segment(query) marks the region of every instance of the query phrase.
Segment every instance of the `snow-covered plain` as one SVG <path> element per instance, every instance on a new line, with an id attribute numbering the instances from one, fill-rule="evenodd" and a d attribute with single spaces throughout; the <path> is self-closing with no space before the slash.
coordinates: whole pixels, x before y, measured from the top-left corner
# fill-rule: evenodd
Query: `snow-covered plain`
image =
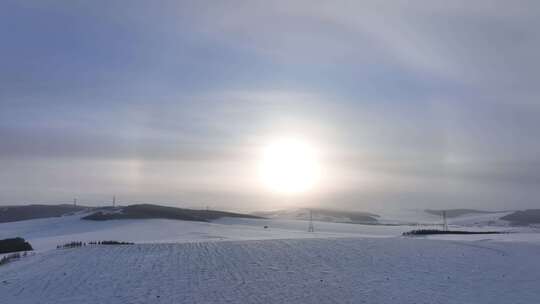
<path id="1" fill-rule="evenodd" d="M 540 253 L 540 246 L 520 243 L 509 246 L 501 243 L 477 244 L 456 242 L 395 238 L 349 238 L 343 239 L 306 239 L 212 242 L 173 244 L 146 244 L 130 246 L 100 246 L 52 251 L 6 265 L 0 269 L 0 291 L 3 303 L 506 303 L 537 303 L 540 296 L 540 263 L 536 260 Z"/>
<path id="2" fill-rule="evenodd" d="M 487 227 L 474 227 L 480 230 L 508 230 L 514 233 L 499 235 L 460 236 L 443 236 L 424 238 L 401 238 L 402 232 L 416 228 L 412 226 L 377 226 L 315 222 L 316 233 L 306 233 L 307 221 L 225 218 L 211 223 L 165 220 L 122 220 L 98 222 L 80 220 L 80 215 L 0 224 L 0 238 L 23 236 L 38 250 L 37 254 L 0 266 L 0 303 L 26 304 L 43 303 L 383 303 L 537 303 L 540 298 L 540 233 L 531 228 Z M 117 246 L 91 246 L 69 249 L 54 250 L 57 244 L 78 240 L 87 241 L 104 239 L 135 241 L 137 245 Z"/>

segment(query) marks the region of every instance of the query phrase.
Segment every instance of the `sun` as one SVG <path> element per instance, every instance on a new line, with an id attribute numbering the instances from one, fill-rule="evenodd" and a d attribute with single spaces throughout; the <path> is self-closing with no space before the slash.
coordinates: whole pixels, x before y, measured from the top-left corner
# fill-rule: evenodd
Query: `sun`
<path id="1" fill-rule="evenodd" d="M 297 194 L 306 192 L 312 189 L 319 179 L 320 173 L 320 167 L 318 162 L 316 149 L 302 141 L 294 139 L 283 139 L 271 143 L 263 149 L 261 165 L 261 177 L 265 185 L 271 190 L 275 192 L 287 194 Z"/>

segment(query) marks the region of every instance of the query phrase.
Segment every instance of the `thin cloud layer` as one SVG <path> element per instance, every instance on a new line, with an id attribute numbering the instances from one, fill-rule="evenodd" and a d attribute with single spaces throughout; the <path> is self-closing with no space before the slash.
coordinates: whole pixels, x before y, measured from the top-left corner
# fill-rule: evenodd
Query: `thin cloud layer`
<path id="1" fill-rule="evenodd" d="M 310 1 L 219 1 L 205 4 L 199 1 L 164 1 L 160 3 L 111 1 L 55 3 L 3 1 L 0 5 L 0 33 L 4 38 L 0 52 L 0 173 L 0 204 L 70 200 L 74 195 L 95 205 L 114 192 L 130 201 L 167 201 L 173 203 L 207 204 L 230 209 L 250 209 L 262 206 L 271 210 L 277 198 L 265 192 L 254 178 L 261 148 L 274 138 L 286 136 L 304 137 L 320 149 L 327 174 L 320 189 L 298 200 L 361 209 L 373 204 L 426 207 L 473 207 L 490 209 L 535 207 L 539 191 L 538 157 L 540 145 L 535 137 L 540 129 L 539 70 L 540 37 L 538 33 L 540 6 L 536 1 L 450 1 L 389 2 L 361 1 L 316 2 Z"/>

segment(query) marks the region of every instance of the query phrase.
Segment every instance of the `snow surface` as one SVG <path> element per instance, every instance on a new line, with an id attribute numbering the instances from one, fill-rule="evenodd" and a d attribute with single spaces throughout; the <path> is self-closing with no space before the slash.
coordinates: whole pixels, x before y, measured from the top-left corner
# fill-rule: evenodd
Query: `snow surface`
<path id="1" fill-rule="evenodd" d="M 478 218 L 461 218 L 466 227 L 453 225 L 452 229 L 505 230 L 513 233 L 497 235 L 456 235 L 421 237 L 402 237 L 401 233 L 417 226 L 381 226 L 315 222 L 316 233 L 307 233 L 307 221 L 225 218 L 210 223 L 169 220 L 117 220 L 100 222 L 80 220 L 81 214 L 77 215 L 0 224 L 0 239 L 18 236 L 26 238 L 38 250 L 37 254 L 0 266 L 0 303 L 21 304 L 46 303 L 378 303 L 537 303 L 540 298 L 540 230 L 531 228 L 481 226 Z M 86 241 L 109 240 L 132 241 L 137 245 L 113 246 L 94 246 L 55 250 L 56 245 L 72 241 Z"/>
<path id="2" fill-rule="evenodd" d="M 73 241 L 115 240 L 142 243 L 164 243 L 240 240 L 285 239 L 294 238 L 363 237 L 399 237 L 403 232 L 418 228 L 430 228 L 430 226 L 402 225 L 365 225 L 342 223 L 314 222 L 316 233 L 307 233 L 308 222 L 300 220 L 224 218 L 209 223 L 203 222 L 156 219 L 132 220 L 91 221 L 79 219 L 86 214 L 78 214 L 69 216 L 5 223 L 0 223 L 0 239 L 15 237 L 23 237 L 31 243 L 35 250 L 42 251 L 54 249 L 58 245 Z M 460 235 L 440 236 L 431 236 L 427 238 L 461 240 L 481 240 L 490 239 L 500 241 L 519 241 L 540 242 L 540 229 L 524 227 L 476 226 L 460 226 L 452 225 L 452 229 L 463 229 L 483 231 L 494 230 L 516 232 L 512 234 L 464 236 Z M 478 221 L 478 216 L 462 220 L 463 224 L 472 223 Z"/>
<path id="3" fill-rule="evenodd" d="M 410 230 L 415 227 L 409 226 L 379 226 L 315 222 L 316 233 L 307 233 L 308 222 L 292 220 L 224 218 L 208 223 L 204 222 L 158 219 L 95 221 L 80 220 L 84 214 L 79 215 L 6 223 L 0 224 L 0 239 L 18 236 L 23 237 L 31 243 L 35 250 L 42 251 L 54 249 L 57 245 L 73 241 L 114 240 L 144 243 L 219 241 L 228 240 L 250 240 L 273 239 L 302 238 L 351 237 L 358 236 L 387 237 L 399 236 L 402 232 Z"/>
<path id="4" fill-rule="evenodd" d="M 456 242 L 398 238 L 345 238 L 341 239 L 303 239 L 187 243 L 179 244 L 144 244 L 129 246 L 93 246 L 82 248 L 55 250 L 34 256 L 0 267 L 0 295 L 3 303 L 254 303 L 503 303 L 537 303 L 540 296 L 540 264 L 537 258 L 540 254 L 540 245 L 515 242 L 512 246 L 497 242 L 485 243 Z"/>

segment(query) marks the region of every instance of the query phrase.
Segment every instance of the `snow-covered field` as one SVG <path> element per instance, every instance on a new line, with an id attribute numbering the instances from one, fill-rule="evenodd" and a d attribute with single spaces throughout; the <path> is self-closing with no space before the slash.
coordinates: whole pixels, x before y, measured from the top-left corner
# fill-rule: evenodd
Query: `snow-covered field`
<path id="1" fill-rule="evenodd" d="M 540 265 L 537 258 L 540 254 L 540 246 L 531 244 L 471 243 L 395 238 L 347 238 L 343 239 L 306 239 L 190 243 L 178 244 L 146 244 L 130 246 L 98 246 L 74 249 L 56 250 L 6 265 L 0 269 L 2 303 L 505 303 L 539 303 Z"/>
<path id="2" fill-rule="evenodd" d="M 418 228 L 441 228 L 433 226 L 402 225 L 398 226 L 388 225 L 362 225 L 343 223 L 315 222 L 315 233 L 307 233 L 307 221 L 284 219 L 256 219 L 224 218 L 210 223 L 159 219 L 141 220 L 87 221 L 79 219 L 85 214 L 78 214 L 69 216 L 5 223 L 0 223 L 0 239 L 18 236 L 26 238 L 37 251 L 54 249 L 57 245 L 72 241 L 113 240 L 131 241 L 139 243 L 172 242 L 190 242 L 236 240 L 252 240 L 298 238 L 359 237 L 399 237 L 403 232 Z M 431 238 L 475 240 L 479 239 L 489 239 L 501 241 L 527 241 L 540 242 L 540 229 L 508 227 L 499 221 L 493 220 L 502 214 L 481 214 L 464 216 L 449 220 L 452 229 L 494 230 L 516 232 L 510 235 L 448 236 L 439 236 Z M 440 222 L 440 217 L 420 212 L 403 212 L 392 216 L 404 218 L 406 222 L 435 223 Z M 392 217 L 382 217 L 383 221 L 393 222 Z M 495 226 L 486 226 L 490 221 L 495 223 Z"/>
<path id="3" fill-rule="evenodd" d="M 82 221 L 78 215 L 0 224 L 0 238 L 19 236 L 26 238 L 38 250 L 37 254 L 0 266 L 0 303 L 21 304 L 46 303 L 383 303 L 537 303 L 540 298 L 540 233 L 530 228 L 497 227 L 515 232 L 501 235 L 445 236 L 422 238 L 406 238 L 399 235 L 415 226 L 374 226 L 315 222 L 316 233 L 308 233 L 306 221 L 284 220 L 236 219 L 226 218 L 210 223 L 164 220 L 121 220 L 100 222 Z M 115 246 L 89 246 L 81 248 L 55 250 L 57 244 L 77 240 L 87 241 L 104 239 L 135 241 L 137 245 Z M 494 230 L 494 227 L 475 227 L 481 230 Z"/>
<path id="4" fill-rule="evenodd" d="M 191 242 L 235 240 L 252 240 L 273 239 L 347 237 L 367 236 L 392 237 L 399 236 L 402 232 L 415 228 L 408 226 L 373 226 L 319 222 L 315 223 L 316 233 L 307 233 L 308 222 L 294 220 L 223 218 L 210 223 L 159 219 L 133 220 L 93 221 L 80 220 L 80 215 L 53 218 L 41 219 L 0 224 L 0 239 L 17 236 L 23 237 L 29 241 L 36 250 L 44 251 L 56 248 L 56 245 L 72 241 L 113 240 L 130 241 L 140 243 Z"/>

